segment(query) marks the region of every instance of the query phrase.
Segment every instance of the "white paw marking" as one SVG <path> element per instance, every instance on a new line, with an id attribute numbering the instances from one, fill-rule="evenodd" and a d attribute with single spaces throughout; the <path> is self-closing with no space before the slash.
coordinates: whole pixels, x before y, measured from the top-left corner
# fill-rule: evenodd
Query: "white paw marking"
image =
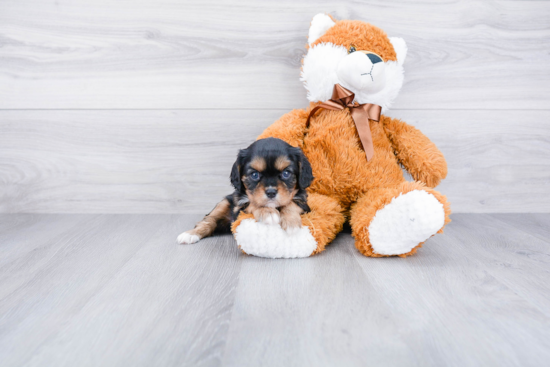
<path id="1" fill-rule="evenodd" d="M 284 230 L 279 225 L 267 225 L 257 222 L 253 219 L 244 219 L 236 230 L 235 237 L 238 244 L 243 251 L 248 254 L 260 257 L 273 258 L 298 258 L 310 256 L 317 248 L 317 244 L 308 227 L 296 228 L 295 232 L 290 233 Z"/>
<path id="2" fill-rule="evenodd" d="M 177 237 L 177 240 L 179 244 L 192 244 L 198 242 L 200 239 L 200 237 L 196 235 L 193 235 L 187 232 L 184 232 Z"/>
<path id="3" fill-rule="evenodd" d="M 262 223 L 269 225 L 278 225 L 280 222 L 280 217 L 278 213 L 269 213 L 263 217 Z"/>
<path id="4" fill-rule="evenodd" d="M 445 219 L 445 214 L 443 206 L 432 194 L 422 190 L 415 190 L 408 193 L 400 195 L 399 197 L 392 199 L 391 203 L 378 211 L 369 226 L 369 239 L 374 251 L 379 254 L 386 255 L 397 255 L 410 252 L 413 248 L 433 235 L 443 227 Z"/>

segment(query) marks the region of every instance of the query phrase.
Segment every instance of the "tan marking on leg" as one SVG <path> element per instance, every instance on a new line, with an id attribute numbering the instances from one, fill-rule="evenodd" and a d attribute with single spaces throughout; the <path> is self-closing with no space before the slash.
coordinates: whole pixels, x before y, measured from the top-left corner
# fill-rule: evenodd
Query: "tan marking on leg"
<path id="1" fill-rule="evenodd" d="M 284 170 L 292 163 L 287 156 L 281 156 L 277 158 L 275 162 L 275 168 L 280 171 L 282 171 Z"/>
<path id="2" fill-rule="evenodd" d="M 202 221 L 196 224 L 194 229 L 186 232 L 192 235 L 197 235 L 201 239 L 205 237 L 210 236 L 215 230 L 219 222 L 228 221 L 230 217 L 230 203 L 225 199 L 216 205 L 212 212 L 205 216 Z"/>
<path id="3" fill-rule="evenodd" d="M 292 201 L 289 205 L 285 206 L 280 209 L 281 217 L 281 223 L 280 221 L 281 226 L 284 230 L 295 229 L 302 227 L 302 220 L 300 215 L 304 212 L 298 205 L 293 202 Z"/>
<path id="4" fill-rule="evenodd" d="M 257 171 L 260 172 L 264 171 L 266 168 L 266 162 L 264 158 L 260 157 L 254 157 L 251 162 L 250 164 L 250 168 L 251 167 Z"/>

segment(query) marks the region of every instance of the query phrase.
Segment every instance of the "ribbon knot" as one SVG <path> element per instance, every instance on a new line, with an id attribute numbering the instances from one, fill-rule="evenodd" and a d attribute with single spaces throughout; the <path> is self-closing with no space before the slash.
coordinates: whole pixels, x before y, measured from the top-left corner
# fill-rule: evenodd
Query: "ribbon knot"
<path id="1" fill-rule="evenodd" d="M 369 120 L 379 121 L 381 112 L 381 106 L 369 103 L 363 104 L 354 103 L 355 94 L 349 90 L 343 87 L 339 84 L 335 84 L 333 90 L 332 98 L 320 104 L 311 110 L 305 125 L 309 127 L 310 118 L 314 115 L 316 111 L 322 108 L 332 110 L 342 110 L 346 108 L 350 109 L 351 116 L 354 121 L 368 161 L 371 160 L 374 154 L 373 140 L 370 128 Z"/>

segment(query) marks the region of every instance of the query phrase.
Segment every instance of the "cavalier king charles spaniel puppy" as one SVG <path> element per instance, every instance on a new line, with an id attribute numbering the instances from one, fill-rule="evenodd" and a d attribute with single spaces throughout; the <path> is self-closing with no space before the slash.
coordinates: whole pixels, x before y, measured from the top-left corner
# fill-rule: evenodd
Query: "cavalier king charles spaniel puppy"
<path id="1" fill-rule="evenodd" d="M 291 232 L 301 227 L 302 223 L 300 215 L 310 211 L 307 202 L 307 194 L 305 189 L 309 186 L 314 178 L 310 164 L 300 148 L 293 147 L 282 140 L 275 138 L 268 138 L 258 140 L 245 149 L 239 151 L 237 159 L 233 166 L 230 178 L 235 190 L 232 194 L 227 196 L 191 230 L 185 232 L 179 235 L 177 239 L 180 244 L 190 244 L 210 235 L 216 231 L 225 232 L 230 231 L 231 224 L 235 221 L 241 211 L 254 215 L 256 221 L 272 225 L 279 225 L 285 230 Z"/>

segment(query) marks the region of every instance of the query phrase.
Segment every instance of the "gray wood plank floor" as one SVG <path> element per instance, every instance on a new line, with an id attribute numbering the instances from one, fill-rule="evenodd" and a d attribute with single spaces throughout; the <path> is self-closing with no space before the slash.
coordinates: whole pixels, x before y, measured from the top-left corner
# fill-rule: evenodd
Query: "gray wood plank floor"
<path id="1" fill-rule="evenodd" d="M 216 236 L 186 247 L 174 244 L 176 235 L 193 224 L 201 215 L 1 214 L 0 219 L 0 360 L 2 366 L 391 366 L 545 366 L 550 359 L 550 214 L 456 214 L 444 233 L 429 240 L 414 258 L 371 259 L 358 254 L 348 231 L 342 232 L 325 252 L 312 258 L 293 260 L 272 260 L 250 257 L 240 253 L 230 235 Z"/>

